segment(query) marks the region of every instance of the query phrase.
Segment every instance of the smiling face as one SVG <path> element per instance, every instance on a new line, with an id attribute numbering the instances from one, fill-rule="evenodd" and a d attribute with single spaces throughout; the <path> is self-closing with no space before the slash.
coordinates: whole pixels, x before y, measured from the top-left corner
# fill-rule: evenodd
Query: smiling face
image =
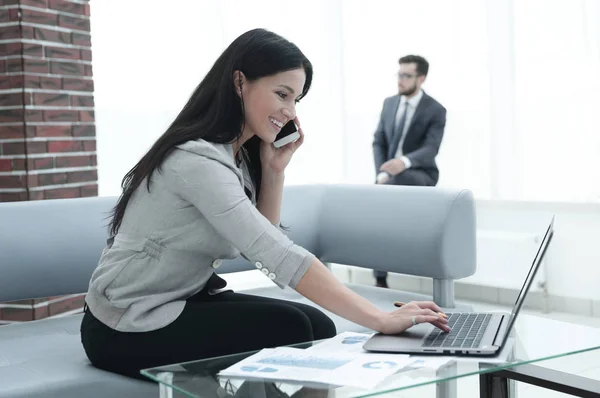
<path id="1" fill-rule="evenodd" d="M 296 115 L 296 103 L 302 92 L 307 75 L 302 67 L 268 76 L 252 81 L 245 81 L 242 76 L 241 92 L 243 97 L 245 113 L 245 127 L 242 135 L 247 139 L 255 135 L 259 136 L 263 141 L 272 143 L 281 129 L 289 120 L 293 120 Z"/>

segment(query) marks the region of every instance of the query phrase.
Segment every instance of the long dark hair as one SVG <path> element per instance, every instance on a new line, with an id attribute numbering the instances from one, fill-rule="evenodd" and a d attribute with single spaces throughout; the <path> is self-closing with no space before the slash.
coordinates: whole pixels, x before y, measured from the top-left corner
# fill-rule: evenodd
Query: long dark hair
<path id="1" fill-rule="evenodd" d="M 221 55 L 195 90 L 188 101 L 174 121 L 143 157 L 123 178 L 121 186 L 123 191 L 111 214 L 112 219 L 109 224 L 110 236 L 116 235 L 122 222 L 126 207 L 133 193 L 147 177 L 147 190 L 150 191 L 150 180 L 155 171 L 159 171 L 164 160 L 176 146 L 188 141 L 200 139 L 219 144 L 232 143 L 240 138 L 244 127 L 244 108 L 243 99 L 237 95 L 233 77 L 235 71 L 242 71 L 248 81 L 303 67 L 306 75 L 305 83 L 300 98 L 305 96 L 310 88 L 312 80 L 312 64 L 295 44 L 272 32 L 262 29 L 254 29 L 243 34 L 233 41 Z M 254 136 L 243 144 L 249 159 L 249 168 L 255 186 L 257 201 L 259 196 L 262 171 L 260 159 L 260 137 Z"/>

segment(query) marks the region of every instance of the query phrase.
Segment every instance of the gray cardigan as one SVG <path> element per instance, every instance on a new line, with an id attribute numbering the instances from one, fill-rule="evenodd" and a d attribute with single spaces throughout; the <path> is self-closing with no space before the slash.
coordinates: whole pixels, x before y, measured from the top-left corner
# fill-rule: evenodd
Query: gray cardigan
<path id="1" fill-rule="evenodd" d="M 186 299 L 203 289 L 223 259 L 232 259 L 241 254 L 281 288 L 288 285 L 294 288 L 316 257 L 305 249 L 296 245 L 278 228 L 270 223 L 257 209 L 254 201 L 249 199 L 244 190 L 244 182 L 249 180 L 247 167 L 236 167 L 232 145 L 213 144 L 203 140 L 188 141 L 179 146 L 167 157 L 160 171 L 152 175 L 150 193 L 146 188 L 146 181 L 132 194 L 118 233 L 103 250 L 98 266 L 93 273 L 85 301 L 92 312 L 101 322 L 114 329 L 126 332 L 138 332 L 156 330 L 174 321 L 183 311 Z"/>

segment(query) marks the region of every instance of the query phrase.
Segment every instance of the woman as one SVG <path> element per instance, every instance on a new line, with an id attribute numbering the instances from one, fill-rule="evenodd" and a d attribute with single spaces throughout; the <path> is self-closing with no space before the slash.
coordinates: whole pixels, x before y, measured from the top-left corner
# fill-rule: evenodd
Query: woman
<path id="1" fill-rule="evenodd" d="M 300 140 L 277 149 L 272 144 L 281 127 L 290 119 L 301 125 L 295 113 L 296 103 L 308 93 L 312 78 L 312 65 L 294 44 L 273 33 L 260 29 L 247 32 L 236 39 L 218 59 L 172 124 L 123 180 L 123 192 L 113 211 L 108 243 L 91 278 L 81 330 L 83 346 L 91 362 L 99 368 L 134 377 L 144 368 L 331 337 L 337 334 L 333 322 L 317 308 L 292 302 L 220 291 L 227 284 L 213 272 L 223 259 L 234 258 L 241 254 L 281 287 L 288 285 L 319 305 L 363 326 L 385 333 L 399 333 L 412 325 L 412 316 L 417 316 L 417 322 L 431 322 L 444 330 L 446 321 L 435 313 L 441 310 L 431 302 L 413 303 L 390 313 L 383 312 L 336 280 L 326 267 L 308 251 L 292 243 L 278 227 L 285 170 L 293 154 L 302 144 L 304 135 L 300 127 Z"/>

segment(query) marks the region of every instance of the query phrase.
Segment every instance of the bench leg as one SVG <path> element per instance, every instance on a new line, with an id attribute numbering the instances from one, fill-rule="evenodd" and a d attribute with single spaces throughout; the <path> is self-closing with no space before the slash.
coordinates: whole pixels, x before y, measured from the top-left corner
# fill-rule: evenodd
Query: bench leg
<path id="1" fill-rule="evenodd" d="M 454 280 L 450 279 L 433 279 L 433 300 L 438 306 L 446 308 L 451 308 L 455 307 L 454 296 Z"/>

